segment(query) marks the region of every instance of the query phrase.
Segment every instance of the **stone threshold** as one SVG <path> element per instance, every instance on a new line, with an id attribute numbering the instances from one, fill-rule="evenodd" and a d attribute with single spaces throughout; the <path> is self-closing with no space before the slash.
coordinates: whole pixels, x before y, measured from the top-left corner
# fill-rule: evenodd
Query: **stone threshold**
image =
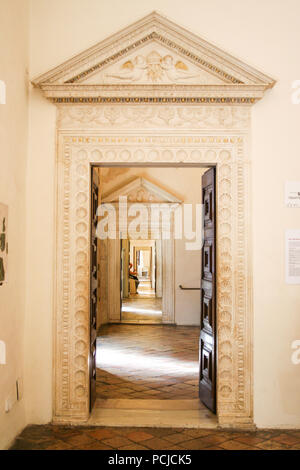
<path id="1" fill-rule="evenodd" d="M 217 417 L 204 407 L 200 400 L 168 400 L 128 399 L 97 399 L 95 406 L 87 424 L 91 426 L 114 426 L 119 427 L 123 426 L 146 427 L 200 428 L 215 429 L 218 427 L 218 422 Z"/>

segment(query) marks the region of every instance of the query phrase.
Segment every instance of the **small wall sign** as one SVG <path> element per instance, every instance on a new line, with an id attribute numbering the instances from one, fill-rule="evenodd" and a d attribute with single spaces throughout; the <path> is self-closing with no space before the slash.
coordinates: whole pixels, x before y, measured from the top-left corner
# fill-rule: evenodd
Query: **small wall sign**
<path id="1" fill-rule="evenodd" d="M 292 208 L 300 208 L 300 181 L 287 181 L 285 187 L 285 202 L 287 207 Z"/>
<path id="2" fill-rule="evenodd" d="M 287 230 L 286 233 L 286 280 L 287 284 L 300 284 L 300 229 L 298 230 Z"/>

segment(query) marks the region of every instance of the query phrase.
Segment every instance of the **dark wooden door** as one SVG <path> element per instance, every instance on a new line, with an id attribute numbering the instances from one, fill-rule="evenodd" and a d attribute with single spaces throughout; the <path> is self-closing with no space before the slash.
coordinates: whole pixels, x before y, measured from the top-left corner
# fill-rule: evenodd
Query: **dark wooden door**
<path id="1" fill-rule="evenodd" d="M 211 411 L 216 412 L 216 209 L 215 186 L 215 176 L 216 172 L 215 168 L 210 168 L 202 177 L 202 201 L 204 213 L 203 220 L 204 228 L 204 241 L 202 251 L 201 297 L 201 326 L 199 350 L 200 354 L 200 367 L 199 396 L 201 400 Z"/>
<path id="2" fill-rule="evenodd" d="M 90 410 L 91 410 L 96 399 L 96 351 L 97 329 L 97 297 L 98 279 L 97 242 L 96 232 L 97 224 L 98 191 L 98 187 L 92 179 L 92 190 L 91 213 L 91 264 L 90 287 L 90 362 Z"/>

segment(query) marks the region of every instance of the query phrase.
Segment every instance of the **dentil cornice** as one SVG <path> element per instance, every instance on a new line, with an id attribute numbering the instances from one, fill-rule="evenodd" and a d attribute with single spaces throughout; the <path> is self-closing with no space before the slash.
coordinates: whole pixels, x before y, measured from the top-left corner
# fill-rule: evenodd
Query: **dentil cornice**
<path id="1" fill-rule="evenodd" d="M 155 12 L 147 16 L 66 62 L 31 81 L 35 87 L 40 88 L 46 97 L 56 103 L 95 103 L 126 104 L 155 103 L 164 105 L 170 103 L 185 104 L 240 104 L 251 105 L 263 96 L 265 90 L 274 86 L 276 81 Z"/>

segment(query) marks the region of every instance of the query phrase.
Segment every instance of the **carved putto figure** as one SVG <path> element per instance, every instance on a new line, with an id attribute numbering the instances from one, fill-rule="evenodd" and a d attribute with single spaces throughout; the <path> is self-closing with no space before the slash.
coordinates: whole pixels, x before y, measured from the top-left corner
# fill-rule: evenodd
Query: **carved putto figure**
<path id="1" fill-rule="evenodd" d="M 124 69 L 124 71 L 119 73 L 107 74 L 108 77 L 116 78 L 126 80 L 133 81 L 137 81 L 141 79 L 145 70 L 147 66 L 146 61 L 144 57 L 140 55 L 137 55 L 133 61 L 128 61 L 123 64 L 122 69 Z"/>
<path id="2" fill-rule="evenodd" d="M 189 72 L 186 64 L 179 60 L 176 63 L 171 55 L 167 55 L 163 57 L 156 51 L 152 51 L 145 57 L 141 55 L 136 56 L 133 60 L 129 60 L 124 63 L 121 71 L 108 74 L 105 76 L 108 77 L 135 82 L 145 78 L 153 82 L 157 82 L 166 78 L 171 81 L 174 82 L 181 80 L 192 78 L 197 76 L 199 74 Z"/>
<path id="3" fill-rule="evenodd" d="M 169 80 L 174 81 L 196 77 L 198 74 L 188 72 L 188 68 L 186 64 L 181 61 L 177 61 L 174 65 L 174 60 L 172 56 L 168 55 L 164 56 L 161 61 L 161 66 L 164 71 L 169 79 Z"/>

